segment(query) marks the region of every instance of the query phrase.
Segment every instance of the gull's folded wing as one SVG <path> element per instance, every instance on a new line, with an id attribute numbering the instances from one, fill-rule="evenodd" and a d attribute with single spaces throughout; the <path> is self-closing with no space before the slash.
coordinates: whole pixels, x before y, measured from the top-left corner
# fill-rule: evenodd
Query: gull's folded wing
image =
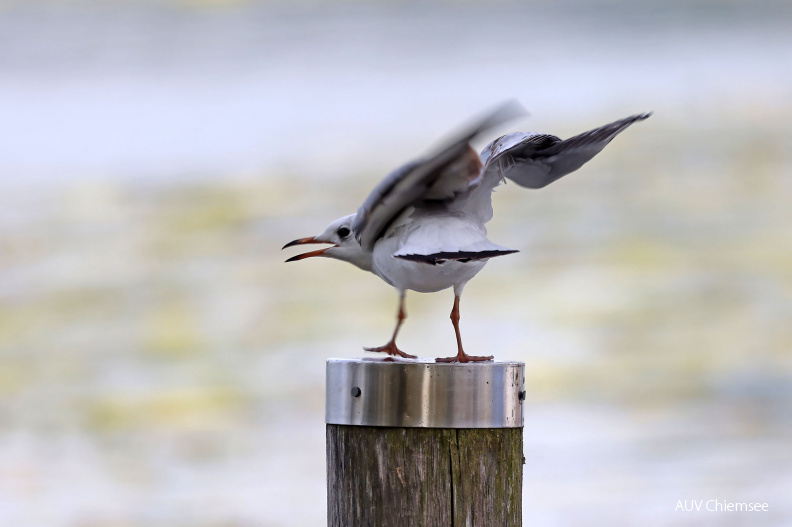
<path id="1" fill-rule="evenodd" d="M 478 184 L 481 171 L 481 163 L 475 153 L 470 149 L 469 142 L 478 135 L 491 128 L 525 113 L 519 104 L 512 102 L 500 107 L 462 133 L 435 154 L 425 159 L 406 164 L 388 175 L 370 194 L 358 211 L 352 228 L 363 249 L 370 250 L 388 227 L 406 208 L 426 200 L 449 201 Z"/>

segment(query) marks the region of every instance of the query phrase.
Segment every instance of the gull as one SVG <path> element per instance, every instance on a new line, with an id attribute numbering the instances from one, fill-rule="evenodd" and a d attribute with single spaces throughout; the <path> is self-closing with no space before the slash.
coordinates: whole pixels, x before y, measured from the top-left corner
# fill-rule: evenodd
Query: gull
<path id="1" fill-rule="evenodd" d="M 374 189 L 356 213 L 335 220 L 319 235 L 294 240 L 283 247 L 323 243 L 331 246 L 290 257 L 287 262 L 321 256 L 341 260 L 373 273 L 398 291 L 399 301 L 396 326 L 390 339 L 384 346 L 363 348 L 371 352 L 383 352 L 393 357 L 416 359 L 397 347 L 396 338 L 406 317 L 405 298 L 407 290 L 428 293 L 453 288 L 454 298 L 451 319 L 456 337 L 457 355 L 445 358 L 436 358 L 436 362 L 459 363 L 490 361 L 494 356 L 473 356 L 465 353 L 459 328 L 461 295 L 468 281 L 481 271 L 489 259 L 518 252 L 488 241 L 485 224 L 493 217 L 491 194 L 500 183 L 510 180 L 524 188 L 539 189 L 578 169 L 596 155 L 618 134 L 634 123 L 648 118 L 651 113 L 633 115 L 564 140 L 549 134 L 520 132 L 504 135 L 489 143 L 479 156 L 469 142 L 491 128 L 525 112 L 517 103 L 509 103 L 492 112 L 432 154 L 397 168 Z"/>

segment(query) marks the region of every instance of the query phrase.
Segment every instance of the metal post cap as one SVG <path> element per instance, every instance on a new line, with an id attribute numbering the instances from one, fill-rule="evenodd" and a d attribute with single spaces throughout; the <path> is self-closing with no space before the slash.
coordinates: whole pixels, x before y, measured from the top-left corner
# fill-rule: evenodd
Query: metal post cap
<path id="1" fill-rule="evenodd" d="M 443 428 L 518 428 L 523 426 L 524 374 L 524 362 L 491 362 L 460 364 L 445 364 L 426 361 L 388 361 L 381 359 L 328 359 L 326 371 L 326 424 L 370 426 Z"/>

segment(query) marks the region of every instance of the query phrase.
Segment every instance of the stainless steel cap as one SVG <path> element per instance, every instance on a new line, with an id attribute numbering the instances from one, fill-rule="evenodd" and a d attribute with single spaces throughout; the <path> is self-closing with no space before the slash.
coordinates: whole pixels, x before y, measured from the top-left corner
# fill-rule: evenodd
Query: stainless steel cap
<path id="1" fill-rule="evenodd" d="M 326 371 L 326 424 L 402 427 L 451 428 L 517 428 L 523 426 L 524 374 L 524 362 L 492 362 L 469 364 L 443 364 L 425 361 L 385 361 L 381 359 L 328 359 Z"/>

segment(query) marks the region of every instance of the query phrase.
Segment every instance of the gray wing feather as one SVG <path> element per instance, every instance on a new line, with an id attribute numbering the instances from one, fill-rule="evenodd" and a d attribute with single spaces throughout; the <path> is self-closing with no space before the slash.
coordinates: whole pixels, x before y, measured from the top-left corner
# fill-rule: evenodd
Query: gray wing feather
<path id="1" fill-rule="evenodd" d="M 647 118 L 652 114 L 648 113 L 629 117 L 603 126 L 562 141 L 552 136 L 533 136 L 530 140 L 522 142 L 512 148 L 492 157 L 491 162 L 497 162 L 492 168 L 499 171 L 501 176 L 512 180 L 524 187 L 535 189 L 541 188 L 578 169 L 595 156 L 614 138 L 633 123 Z M 486 163 L 485 170 L 490 170 L 490 163 Z"/>
<path id="2" fill-rule="evenodd" d="M 648 118 L 652 113 L 646 113 L 625 118 L 562 141 L 557 137 L 546 134 L 524 133 L 515 133 L 502 136 L 485 147 L 480 156 L 483 166 L 481 186 L 455 206 L 477 214 L 485 223 L 492 218 L 491 195 L 492 190 L 505 179 L 509 179 L 526 188 L 536 189 L 544 187 L 579 168 L 594 157 L 618 134 L 634 123 Z"/>
<path id="3" fill-rule="evenodd" d="M 384 233 L 392 222 L 408 207 L 420 201 L 444 173 L 444 170 L 465 156 L 469 148 L 469 142 L 478 135 L 491 128 L 525 113 L 522 107 L 515 102 L 510 102 L 492 112 L 448 143 L 446 147 L 426 159 L 412 162 L 397 169 L 385 178 L 372 192 L 359 209 L 352 225 L 352 230 L 363 248 L 371 251 L 375 243 Z"/>
<path id="4" fill-rule="evenodd" d="M 551 135 L 522 132 L 505 135 L 493 141 L 483 149 L 480 159 L 484 166 L 479 185 L 473 192 L 454 203 L 452 207 L 478 216 L 482 222 L 486 223 L 493 217 L 491 198 L 492 191 L 506 178 L 530 178 L 537 179 L 546 177 L 550 167 L 537 163 L 532 157 L 541 149 L 561 142 L 560 138 Z"/>

